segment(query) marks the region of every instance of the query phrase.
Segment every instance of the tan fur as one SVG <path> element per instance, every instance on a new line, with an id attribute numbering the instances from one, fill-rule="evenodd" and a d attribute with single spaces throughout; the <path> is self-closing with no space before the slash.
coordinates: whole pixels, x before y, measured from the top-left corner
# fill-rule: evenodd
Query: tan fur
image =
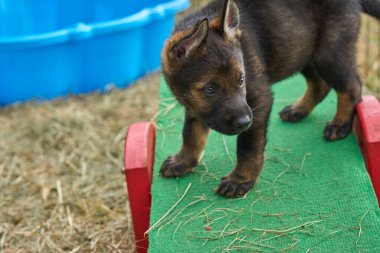
<path id="1" fill-rule="evenodd" d="M 293 107 L 297 107 L 302 108 L 308 113 L 310 113 L 313 109 L 328 93 L 330 89 L 327 85 L 323 83 L 323 81 L 316 82 L 311 80 L 307 80 L 307 89 L 303 97 L 298 100 L 293 106 Z"/>
<path id="2" fill-rule="evenodd" d="M 339 126 L 343 125 L 350 121 L 351 119 L 355 104 L 353 103 L 350 95 L 346 93 L 337 93 L 338 100 L 337 109 L 336 115 L 331 123 Z"/>
<path id="3" fill-rule="evenodd" d="M 183 145 L 180 151 L 180 154 L 186 154 L 185 156 L 191 159 L 194 159 L 198 161 L 206 143 L 208 137 L 209 131 L 208 127 L 207 130 L 203 125 L 199 124 L 194 124 L 193 127 L 193 132 L 192 139 L 188 140 Z"/>
<path id="4" fill-rule="evenodd" d="M 346 92 L 337 92 L 337 100 L 338 98 L 337 110 L 336 114 L 332 122 L 330 123 L 340 126 L 347 123 L 351 121 L 356 103 L 358 103 L 361 96 L 361 83 L 360 83 L 356 85 L 353 85 L 351 89 L 350 89 Z"/>
<path id="5" fill-rule="evenodd" d="M 220 18 L 216 18 L 218 19 L 214 19 L 210 21 L 209 26 L 210 28 L 216 30 L 220 30 L 218 31 L 222 30 L 222 22 Z"/>
<path id="6" fill-rule="evenodd" d="M 182 40 L 187 37 L 191 35 L 194 31 L 194 29 L 189 29 L 185 31 L 180 31 L 173 34 L 168 38 L 164 44 L 163 49 L 161 54 L 161 58 L 162 68 L 164 72 L 169 73 L 170 73 L 177 68 L 175 64 L 173 64 L 173 57 L 174 59 L 172 48 Z"/>

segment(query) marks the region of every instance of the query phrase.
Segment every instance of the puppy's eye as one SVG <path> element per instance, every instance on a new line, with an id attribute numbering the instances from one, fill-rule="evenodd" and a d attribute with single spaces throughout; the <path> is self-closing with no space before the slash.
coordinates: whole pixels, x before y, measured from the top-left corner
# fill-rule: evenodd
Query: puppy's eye
<path id="1" fill-rule="evenodd" d="M 214 85 L 210 84 L 211 85 L 207 85 L 203 90 L 203 93 L 207 96 L 213 96 L 211 95 L 215 94 L 216 90 L 216 87 Z"/>
<path id="2" fill-rule="evenodd" d="M 245 76 L 243 75 L 241 75 L 239 82 L 240 83 L 240 87 L 243 87 L 245 83 Z"/>

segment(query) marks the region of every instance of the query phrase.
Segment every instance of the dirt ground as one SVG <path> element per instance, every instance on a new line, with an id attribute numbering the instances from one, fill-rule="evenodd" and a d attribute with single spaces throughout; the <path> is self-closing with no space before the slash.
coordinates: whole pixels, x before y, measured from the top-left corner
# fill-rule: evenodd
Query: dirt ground
<path id="1" fill-rule="evenodd" d="M 46 103 L 27 103 L 0 108 L 0 253 L 27 252 L 134 252 L 133 233 L 124 178 L 120 171 L 122 167 L 124 137 L 127 127 L 134 122 L 149 120 L 157 111 L 158 104 L 160 73 L 156 73 L 137 82 L 128 89 L 116 90 L 103 94 L 96 93 L 83 96 L 60 99 Z M 380 94 L 380 83 L 372 80 L 370 88 Z M 197 4 L 205 0 L 192 0 Z"/>

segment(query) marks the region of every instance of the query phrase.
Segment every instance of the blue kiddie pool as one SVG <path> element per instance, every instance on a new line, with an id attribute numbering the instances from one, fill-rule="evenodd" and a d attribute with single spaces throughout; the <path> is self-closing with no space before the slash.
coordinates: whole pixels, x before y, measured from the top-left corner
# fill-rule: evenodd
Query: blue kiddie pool
<path id="1" fill-rule="evenodd" d="M 108 84 L 113 84 L 119 87 L 125 87 L 133 81 L 148 72 L 159 68 L 160 62 L 160 53 L 163 43 L 170 33 L 176 13 L 188 7 L 190 0 L 28 0 L 0 0 L 0 105 L 33 99 L 48 99 L 63 95 L 84 93 L 96 90 L 104 90 Z"/>

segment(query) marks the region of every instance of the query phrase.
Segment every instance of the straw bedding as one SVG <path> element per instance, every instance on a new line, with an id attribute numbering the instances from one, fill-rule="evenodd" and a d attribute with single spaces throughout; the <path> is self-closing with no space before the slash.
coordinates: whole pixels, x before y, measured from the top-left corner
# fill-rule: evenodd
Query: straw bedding
<path id="1" fill-rule="evenodd" d="M 126 129 L 131 123 L 150 119 L 157 111 L 160 74 L 156 74 L 143 79 L 130 88 L 122 90 L 114 90 L 105 94 L 96 93 L 91 95 L 61 99 L 46 103 L 29 103 L 0 108 L 0 252 L 134 252 L 133 233 L 129 212 L 124 176 L 120 172 L 123 165 L 123 145 Z"/>

